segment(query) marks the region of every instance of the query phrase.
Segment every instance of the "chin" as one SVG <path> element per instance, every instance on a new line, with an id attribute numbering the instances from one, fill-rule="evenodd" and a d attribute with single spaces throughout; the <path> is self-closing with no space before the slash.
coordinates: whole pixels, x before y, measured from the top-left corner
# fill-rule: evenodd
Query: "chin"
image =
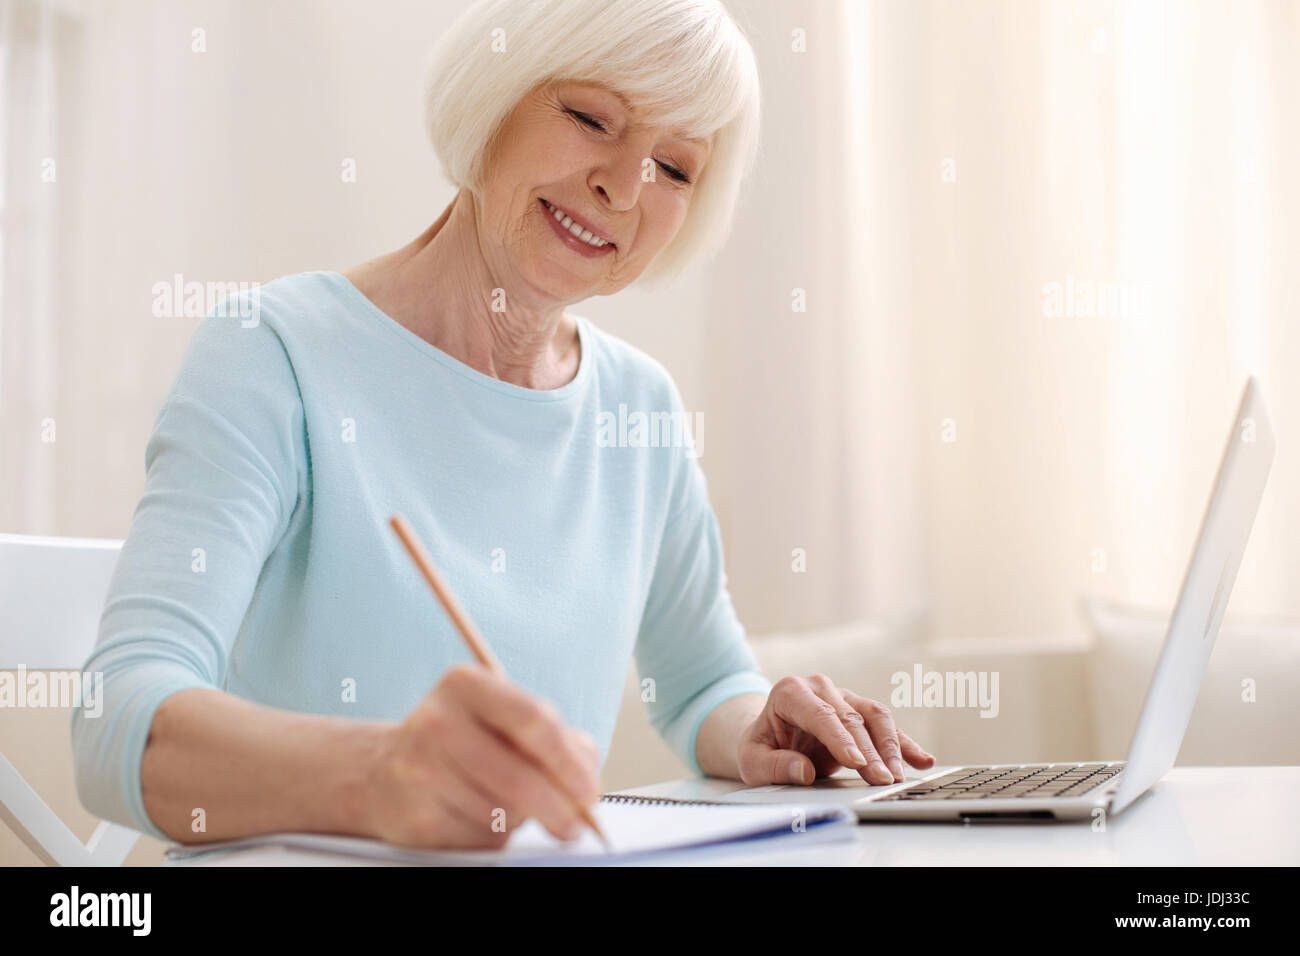
<path id="1" fill-rule="evenodd" d="M 533 271 L 536 286 L 558 295 L 570 295 L 593 294 L 608 283 L 604 275 L 583 276 L 565 268 L 552 260 L 546 260 L 537 264 Z"/>

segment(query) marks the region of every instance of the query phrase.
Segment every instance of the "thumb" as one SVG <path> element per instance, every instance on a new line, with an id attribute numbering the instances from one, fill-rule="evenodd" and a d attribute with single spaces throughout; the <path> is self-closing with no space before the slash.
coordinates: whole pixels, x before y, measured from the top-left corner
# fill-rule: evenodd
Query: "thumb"
<path id="1" fill-rule="evenodd" d="M 811 785 L 816 777 L 815 768 L 810 758 L 804 754 L 794 750 L 762 747 L 751 750 L 742 761 L 742 777 L 748 785 L 776 784 Z"/>

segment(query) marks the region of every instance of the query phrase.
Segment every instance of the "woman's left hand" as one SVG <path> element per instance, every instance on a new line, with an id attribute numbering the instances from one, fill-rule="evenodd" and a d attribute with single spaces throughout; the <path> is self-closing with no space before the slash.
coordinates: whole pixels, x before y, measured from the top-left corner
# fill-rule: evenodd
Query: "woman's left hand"
<path id="1" fill-rule="evenodd" d="M 758 718 L 741 734 L 737 755 L 742 781 L 751 786 L 767 784 L 811 784 L 817 777 L 830 776 L 843 766 L 858 771 L 866 783 L 887 784 L 904 780 L 903 760 L 920 770 L 934 766 L 935 759 L 895 726 L 890 710 L 881 703 L 857 695 L 820 674 L 807 678 L 785 677 L 774 685 Z"/>

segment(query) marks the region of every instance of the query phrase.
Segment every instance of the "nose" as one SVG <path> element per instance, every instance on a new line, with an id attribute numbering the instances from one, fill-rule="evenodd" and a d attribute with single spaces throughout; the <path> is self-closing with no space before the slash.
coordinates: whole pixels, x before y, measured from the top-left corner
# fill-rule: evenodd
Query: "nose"
<path id="1" fill-rule="evenodd" d="M 613 200 L 604 186 L 598 185 L 595 187 L 597 192 L 600 196 L 605 206 L 612 210 L 617 209 L 617 203 Z"/>
<path id="2" fill-rule="evenodd" d="M 593 189 L 600 197 L 603 205 L 612 212 L 622 212 L 635 207 L 641 186 L 641 163 L 632 157 L 619 155 L 611 159 L 608 163 L 597 166 L 592 172 L 589 182 Z"/>

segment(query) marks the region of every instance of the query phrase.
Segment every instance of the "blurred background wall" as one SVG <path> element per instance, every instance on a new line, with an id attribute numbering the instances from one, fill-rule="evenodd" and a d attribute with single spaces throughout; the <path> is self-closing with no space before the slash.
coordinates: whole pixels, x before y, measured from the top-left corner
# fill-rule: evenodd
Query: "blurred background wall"
<path id="1" fill-rule="evenodd" d="M 1278 435 L 1278 457 L 1228 613 L 1300 618 L 1300 380 L 1300 185 L 1300 10 L 1284 0 L 1145 2 L 726 0 L 758 54 L 765 94 L 763 148 L 727 250 L 668 289 L 590 300 L 577 310 L 661 359 L 677 379 L 689 409 L 706 415 L 703 464 L 724 536 L 732 596 L 751 633 L 793 633 L 851 622 L 884 622 L 930 641 L 1011 641 L 1026 650 L 1086 640 L 1082 595 L 1166 612 L 1174 600 L 1244 377 L 1259 374 Z M 0 531 L 120 538 L 142 487 L 144 439 L 197 320 L 152 316 L 153 283 L 172 280 L 254 282 L 310 269 L 345 269 L 416 237 L 452 199 L 421 130 L 421 58 L 462 6 L 458 0 L 0 0 Z"/>
<path id="2" fill-rule="evenodd" d="M 1290 171 L 1300 160 L 1300 21 L 1295 3 L 862 3 L 732 0 L 760 59 L 765 95 L 763 153 L 727 252 L 668 290 L 589 300 L 585 313 L 663 360 L 707 423 L 703 462 L 726 540 L 733 592 L 744 619 L 756 632 L 924 610 L 937 634 L 1039 637 L 1078 629 L 1073 597 L 1082 589 L 1159 605 L 1172 601 L 1240 384 L 1248 368 L 1259 372 L 1284 439 L 1300 400 L 1296 303 L 1300 275 L 1300 192 Z M 180 273 L 189 281 L 266 281 L 295 271 L 344 268 L 410 241 L 452 198 L 421 132 L 420 62 L 431 40 L 462 6 L 453 0 L 220 2 L 6 0 L 0 476 L 0 527 L 14 532 L 122 536 L 143 481 L 143 441 L 196 320 L 152 316 L 152 285 Z M 1300 451 L 1285 439 L 1234 602 L 1261 610 L 1300 612 L 1300 500 Z M 1116 293 L 1089 310 L 1085 287 Z M 792 549 L 804 549 L 807 571 L 792 572 Z"/>

